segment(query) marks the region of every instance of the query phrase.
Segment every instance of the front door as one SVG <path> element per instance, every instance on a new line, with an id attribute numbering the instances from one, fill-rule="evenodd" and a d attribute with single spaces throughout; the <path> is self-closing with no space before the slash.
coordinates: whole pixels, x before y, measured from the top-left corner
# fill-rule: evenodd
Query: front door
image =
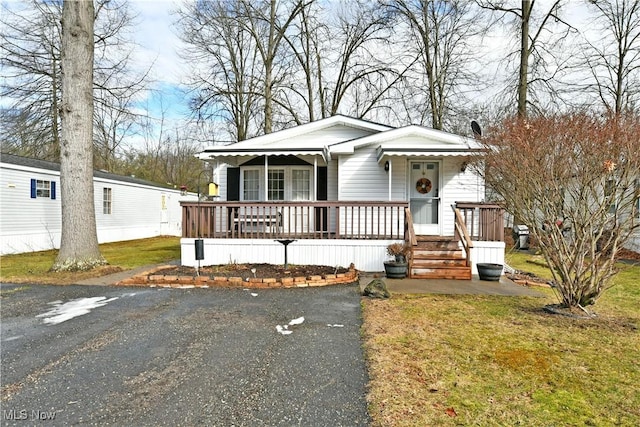
<path id="1" fill-rule="evenodd" d="M 440 163 L 436 161 L 410 161 L 410 176 L 409 183 L 410 209 L 412 214 L 415 231 L 417 235 L 440 235 Z"/>

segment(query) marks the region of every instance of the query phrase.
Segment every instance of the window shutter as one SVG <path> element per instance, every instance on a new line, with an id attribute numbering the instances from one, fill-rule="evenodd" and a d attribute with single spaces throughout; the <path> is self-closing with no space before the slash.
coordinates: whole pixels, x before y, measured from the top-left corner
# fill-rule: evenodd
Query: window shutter
<path id="1" fill-rule="evenodd" d="M 30 196 L 32 198 L 36 198 L 36 181 L 35 179 L 31 179 L 30 184 L 31 191 Z"/>
<path id="2" fill-rule="evenodd" d="M 54 200 L 56 199 L 56 185 L 55 181 L 51 181 L 50 186 L 50 197 L 53 201 Z"/>
<path id="3" fill-rule="evenodd" d="M 328 199 L 327 184 L 328 172 L 327 167 L 317 167 L 317 176 L 318 182 L 316 183 L 317 189 L 317 200 L 324 201 Z"/>
<path id="4" fill-rule="evenodd" d="M 227 167 L 227 201 L 240 201 L 240 168 Z"/>

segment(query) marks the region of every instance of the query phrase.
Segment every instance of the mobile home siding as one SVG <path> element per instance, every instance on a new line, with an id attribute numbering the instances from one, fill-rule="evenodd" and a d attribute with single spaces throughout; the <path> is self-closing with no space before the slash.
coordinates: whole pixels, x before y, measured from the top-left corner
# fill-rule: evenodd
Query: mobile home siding
<path id="1" fill-rule="evenodd" d="M 1 241 L 0 254 L 22 253 L 59 248 L 61 229 L 61 201 L 59 195 L 60 173 L 55 170 L 42 169 L 2 162 L 0 169 L 0 184 L 2 191 L 0 198 L 0 231 Z M 181 236 L 181 210 L 179 202 L 183 200 L 195 200 L 194 196 L 182 196 L 179 190 L 170 189 L 98 177 L 94 177 L 94 198 L 98 239 L 99 243 L 127 240 L 165 235 Z M 31 198 L 31 179 L 55 182 L 57 192 L 56 199 L 39 197 Z M 112 214 L 103 214 L 103 188 L 112 188 Z"/>

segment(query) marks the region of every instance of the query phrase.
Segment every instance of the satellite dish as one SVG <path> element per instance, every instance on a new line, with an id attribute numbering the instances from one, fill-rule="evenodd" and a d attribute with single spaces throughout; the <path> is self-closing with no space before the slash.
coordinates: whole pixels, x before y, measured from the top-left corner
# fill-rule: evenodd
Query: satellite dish
<path id="1" fill-rule="evenodd" d="M 482 136 L 482 131 L 480 125 L 475 121 L 471 121 L 471 126 L 473 133 L 475 137 L 479 137 Z"/>

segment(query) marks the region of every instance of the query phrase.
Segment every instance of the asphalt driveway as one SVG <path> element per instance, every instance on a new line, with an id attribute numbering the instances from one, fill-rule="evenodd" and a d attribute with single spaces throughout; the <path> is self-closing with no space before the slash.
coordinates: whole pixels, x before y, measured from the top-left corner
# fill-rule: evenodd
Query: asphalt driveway
<path id="1" fill-rule="evenodd" d="M 261 290 L 124 288 L 99 286 L 35 286 L 2 284 L 1 289 L 2 425 L 31 425 L 48 418 L 47 425 L 76 425 L 341 426 L 367 425 L 369 421 L 365 400 L 367 376 L 360 340 L 360 297 L 357 285 L 318 288 Z"/>

